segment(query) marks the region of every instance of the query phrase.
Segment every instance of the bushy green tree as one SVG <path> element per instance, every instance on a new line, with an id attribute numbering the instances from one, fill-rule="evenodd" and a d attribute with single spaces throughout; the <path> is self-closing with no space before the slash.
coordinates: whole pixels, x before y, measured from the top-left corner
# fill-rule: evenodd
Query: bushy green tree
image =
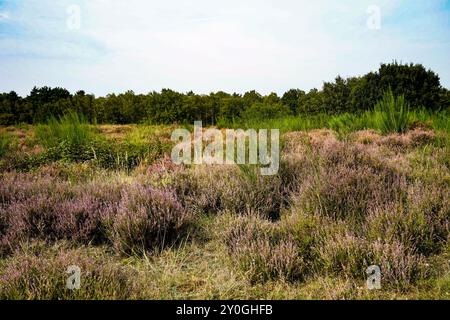
<path id="1" fill-rule="evenodd" d="M 303 91 L 299 89 L 291 89 L 286 92 L 283 95 L 281 99 L 282 103 L 286 105 L 290 108 L 292 114 L 297 114 L 300 105 L 301 99 L 305 97 L 306 93 Z"/>
<path id="2" fill-rule="evenodd" d="M 266 102 L 257 102 L 243 112 L 242 117 L 245 119 L 262 119 L 279 118 L 284 116 L 291 115 L 291 112 L 288 106 L 285 105 L 280 102 L 274 104 Z"/>
<path id="3" fill-rule="evenodd" d="M 395 62 L 390 64 L 382 64 L 378 72 L 379 82 L 378 87 L 381 96 L 383 92 L 391 88 L 395 96 L 403 95 L 408 103 L 414 108 L 424 107 L 428 109 L 435 110 L 439 108 L 439 94 L 441 87 L 439 76 L 435 72 L 428 70 L 421 64 L 402 64 Z"/>
<path id="4" fill-rule="evenodd" d="M 300 97 L 299 105 L 298 109 L 298 113 L 305 114 L 315 114 L 319 113 L 324 112 L 326 111 L 324 105 L 323 92 L 316 89 L 312 89 L 305 95 Z"/>

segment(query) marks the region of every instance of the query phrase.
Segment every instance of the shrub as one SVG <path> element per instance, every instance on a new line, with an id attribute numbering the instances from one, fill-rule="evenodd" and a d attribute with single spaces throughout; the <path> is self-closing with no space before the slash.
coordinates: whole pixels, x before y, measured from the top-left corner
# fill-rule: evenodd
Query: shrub
<path id="1" fill-rule="evenodd" d="M 394 132 L 398 133 L 402 133 L 406 132 L 408 128 L 409 116 L 409 105 L 405 100 L 404 96 L 395 97 L 393 93 L 390 89 L 385 92 L 381 100 L 376 104 L 375 109 L 377 113 L 377 123 L 380 130 L 384 133 Z"/>
<path id="2" fill-rule="evenodd" d="M 263 217 L 273 219 L 277 219 L 284 202 L 286 198 L 283 192 L 282 183 L 281 179 L 277 176 L 262 176 L 259 172 L 259 168 L 252 166 L 214 166 L 203 165 L 194 167 L 190 170 L 179 173 L 174 180 L 174 187 L 179 197 L 184 202 L 186 207 L 192 208 L 197 211 L 211 213 L 216 213 L 223 210 L 227 210 L 241 214 L 245 213 L 249 210 L 256 212 Z"/>
<path id="3" fill-rule="evenodd" d="M 331 142 L 318 151 L 318 159 L 316 163 L 315 173 L 306 178 L 301 188 L 298 200 L 300 205 L 308 212 L 317 212 L 340 219 L 346 219 L 350 222 L 361 222 L 366 215 L 370 207 L 381 206 L 404 196 L 406 180 L 403 176 L 379 161 L 368 153 L 362 147 L 340 142 Z"/>
<path id="4" fill-rule="evenodd" d="M 120 186 L 95 183 L 82 186 L 73 186 L 55 179 L 44 178 L 33 181 L 29 175 L 20 175 L 13 179 L 5 179 L 0 190 L 1 197 L 0 212 L 0 253 L 4 255 L 12 252 L 21 242 L 34 239 L 44 240 L 49 242 L 64 239 L 79 243 L 102 243 L 106 241 L 106 237 L 103 222 L 108 212 L 108 208 L 120 200 Z"/>
<path id="5" fill-rule="evenodd" d="M 240 269 L 246 273 L 252 283 L 263 282 L 270 280 L 277 279 L 293 280 L 301 278 L 307 270 L 306 265 L 299 254 L 295 241 L 290 238 L 283 238 L 279 236 L 271 223 L 260 219 L 256 217 L 247 216 L 238 218 L 231 226 L 226 236 L 225 241 L 232 259 L 236 262 Z"/>
<path id="6" fill-rule="evenodd" d="M 110 239 L 117 251 L 125 254 L 140 253 L 150 250 L 157 250 L 171 244 L 180 239 L 187 234 L 191 219 L 190 215 L 183 207 L 173 192 L 160 190 L 135 184 L 123 190 L 121 202 L 115 207 L 109 208 L 115 212 L 106 223 L 108 227 L 108 231 Z"/>
<path id="7" fill-rule="evenodd" d="M 343 235 L 339 234 L 331 237 L 322 245 L 318 251 L 321 263 L 323 264 L 323 271 L 331 273 L 340 276 L 345 276 L 357 279 L 363 280 L 367 279 L 366 270 L 370 265 L 376 265 L 381 268 L 382 284 L 391 287 L 398 287 L 403 288 L 417 281 L 422 279 L 426 276 L 424 260 L 422 256 L 414 254 L 413 250 L 397 241 L 383 242 L 378 240 L 373 242 L 368 241 L 364 238 L 348 234 Z"/>
<path id="8" fill-rule="evenodd" d="M 444 186 L 416 183 L 408 188 L 407 197 L 405 203 L 396 203 L 386 207 L 374 208 L 370 210 L 367 221 L 367 235 L 370 240 L 382 239 L 387 242 L 398 241 L 411 248 L 417 253 L 426 256 L 439 253 L 445 245 L 449 235 L 450 217 L 450 203 L 448 199 L 449 189 Z"/>
<path id="9" fill-rule="evenodd" d="M 57 245 L 49 248 L 46 243 L 35 243 L 24 246 L 0 265 L 0 299 L 12 299 L 16 300 L 31 299 L 47 300 L 94 299 L 130 299 L 136 294 L 135 285 L 131 282 L 135 275 L 132 271 L 127 270 L 105 254 L 104 250 L 83 248 L 75 249 Z M 74 265 L 81 268 L 80 290 L 69 290 L 66 286 L 66 281 L 70 275 L 67 271 L 68 267 Z"/>

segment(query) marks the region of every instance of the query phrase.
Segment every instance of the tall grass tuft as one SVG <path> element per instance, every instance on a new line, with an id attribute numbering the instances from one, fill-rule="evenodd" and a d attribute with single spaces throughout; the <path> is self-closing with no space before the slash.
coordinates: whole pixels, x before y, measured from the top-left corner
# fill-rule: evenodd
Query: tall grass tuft
<path id="1" fill-rule="evenodd" d="M 377 103 L 375 107 L 375 111 L 376 121 L 380 130 L 384 133 L 389 133 L 393 132 L 398 133 L 402 133 L 406 132 L 408 128 L 409 118 L 409 105 L 405 100 L 404 96 L 394 96 L 394 95 L 391 89 L 388 89 L 384 94 L 381 100 Z"/>
<path id="2" fill-rule="evenodd" d="M 8 151 L 10 147 L 11 141 L 12 140 L 10 136 L 5 133 L 0 133 L 0 157 L 3 157 Z"/>
<path id="3" fill-rule="evenodd" d="M 86 119 L 76 113 L 69 113 L 57 119 L 52 117 L 46 125 L 38 125 L 36 128 L 36 136 L 39 142 L 48 149 L 50 158 L 57 159 L 61 159 L 71 161 L 81 161 L 90 160 L 97 157 L 95 148 L 96 136 Z"/>
<path id="4" fill-rule="evenodd" d="M 57 119 L 52 117 L 46 125 L 38 125 L 36 128 L 36 133 L 37 137 L 42 144 L 47 147 L 56 147 L 62 143 L 74 146 L 80 146 L 85 145 L 93 139 L 93 134 L 88 123 L 83 116 L 79 115 L 76 113 L 69 113 Z"/>

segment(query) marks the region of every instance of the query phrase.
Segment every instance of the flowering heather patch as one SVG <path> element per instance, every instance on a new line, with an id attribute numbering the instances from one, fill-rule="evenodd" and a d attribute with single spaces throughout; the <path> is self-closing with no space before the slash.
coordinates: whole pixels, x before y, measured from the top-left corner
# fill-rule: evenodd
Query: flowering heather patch
<path id="1" fill-rule="evenodd" d="M 318 212 L 338 218 L 347 218 L 359 221 L 367 212 L 370 207 L 383 206 L 402 197 L 406 189 L 406 178 L 392 169 L 382 164 L 378 159 L 374 158 L 363 149 L 345 143 L 337 142 L 324 147 L 319 151 L 316 171 L 305 179 L 299 193 L 299 200 L 308 212 Z"/>
<path id="2" fill-rule="evenodd" d="M 38 239 L 52 241 L 59 239 L 66 239 L 81 243 L 94 243 L 103 242 L 105 237 L 102 225 L 103 214 L 110 203 L 118 200 L 114 187 L 98 184 L 91 186 L 77 187 L 79 186 L 70 187 L 68 184 L 53 180 L 51 185 L 46 185 L 42 188 L 29 181 L 23 184 L 17 184 L 16 188 L 6 189 L 3 195 L 4 202 L 0 208 L 0 215 L 2 223 L 2 232 L 0 236 L 0 247 L 4 254 L 10 252 L 22 241 L 29 239 Z M 8 194 L 12 189 L 17 192 Z"/>
<path id="3" fill-rule="evenodd" d="M 138 247 L 142 249 L 151 249 L 169 244 L 172 240 L 180 238 L 190 216 L 178 201 L 173 192 L 159 190 L 137 184 L 128 185 L 117 181 L 118 185 L 99 182 L 92 182 L 82 185 L 71 185 L 67 182 L 52 178 L 33 179 L 30 174 L 6 177 L 0 189 L 2 202 L 0 208 L 0 247 L 2 254 L 11 253 L 20 242 L 35 239 L 50 241 L 65 239 L 76 243 L 89 244 L 112 243 L 118 250 L 130 253 Z"/>
<path id="4" fill-rule="evenodd" d="M 378 265 L 381 269 L 385 283 L 391 286 L 406 286 L 425 277 L 425 261 L 423 256 L 415 254 L 412 249 L 397 241 L 382 242 L 377 240 L 373 242 L 368 241 L 363 237 L 347 234 L 333 237 L 324 243 L 318 250 L 320 262 L 322 266 L 323 271 L 333 273 L 339 276 L 345 276 L 357 278 L 362 280 L 366 278 L 365 270 L 371 265 Z"/>
<path id="5" fill-rule="evenodd" d="M 257 167 L 232 165 L 176 165 L 166 156 L 150 164 L 143 162 L 133 170 L 102 168 L 94 161 L 80 163 L 52 162 L 27 173 L 1 171 L 0 177 L 0 298 L 124 298 L 141 297 L 224 298 L 289 298 L 308 297 L 371 298 L 448 297 L 449 279 L 450 174 L 448 138 L 437 132 L 418 128 L 402 134 L 385 135 L 367 130 L 339 136 L 330 130 L 314 130 L 306 132 L 290 132 L 285 135 L 278 175 L 261 176 Z M 66 268 L 70 264 L 81 266 L 88 285 L 77 292 L 65 291 Z M 382 290 L 375 292 L 365 290 L 367 266 L 379 265 L 382 275 Z M 140 270 L 139 275 L 128 270 Z M 142 284 L 152 289 L 144 291 Z"/>
<path id="6" fill-rule="evenodd" d="M 114 246 L 119 252 L 128 254 L 160 249 L 170 244 L 184 236 L 187 231 L 191 217 L 178 200 L 173 192 L 169 191 L 158 190 L 151 187 L 145 187 L 141 185 L 135 184 L 123 189 L 121 201 L 117 205 L 110 208 L 113 213 L 105 222 L 107 226 L 110 239 Z"/>
<path id="7" fill-rule="evenodd" d="M 129 299 L 137 295 L 136 284 L 131 280 L 135 278 L 135 272 L 122 266 L 106 254 L 104 250 L 81 248 L 73 249 L 63 244 L 58 244 L 51 246 L 45 243 L 40 242 L 24 245 L 15 251 L 13 256 L 9 257 L 0 268 L 0 299 L 62 299 L 66 300 L 77 299 Z M 67 268 L 72 265 L 76 265 L 81 269 L 80 290 L 70 290 L 65 286 L 68 277 Z"/>
<path id="8" fill-rule="evenodd" d="M 64 197 L 64 194 L 68 191 L 69 184 L 63 181 L 57 180 L 47 175 L 41 176 L 23 173 L 8 172 L 0 174 L 0 202 L 3 206 L 16 201 L 19 202 L 36 195 L 41 194 L 53 194 L 56 196 Z"/>
<path id="9" fill-rule="evenodd" d="M 251 282 L 265 281 L 273 279 L 280 279 L 293 280 L 301 278 L 307 272 L 306 267 L 307 266 L 299 252 L 296 242 L 289 236 L 285 238 L 280 237 L 273 225 L 256 217 L 249 216 L 239 218 L 231 225 L 225 239 L 230 254 L 241 269 L 249 275 Z"/>
<path id="10" fill-rule="evenodd" d="M 263 217 L 273 219 L 277 219 L 286 198 L 284 192 L 281 180 L 279 176 L 263 176 L 258 173 L 259 169 L 251 167 L 233 165 L 225 166 L 217 166 L 200 165 L 191 168 L 176 175 L 172 186 L 186 207 L 196 211 L 211 213 L 215 213 L 228 210 L 239 214 L 243 214 L 250 210 L 256 212 Z"/>

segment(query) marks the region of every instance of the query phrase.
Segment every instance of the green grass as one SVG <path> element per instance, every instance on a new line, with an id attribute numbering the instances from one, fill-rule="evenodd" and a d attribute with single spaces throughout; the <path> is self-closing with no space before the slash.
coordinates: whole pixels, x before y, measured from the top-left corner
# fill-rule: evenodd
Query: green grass
<path id="1" fill-rule="evenodd" d="M 409 104 L 405 100 L 404 96 L 395 97 L 391 89 L 385 92 L 381 100 L 376 104 L 375 108 L 375 112 L 379 112 L 379 117 L 377 117 L 377 124 L 379 128 L 384 133 L 403 133 L 408 130 L 409 116 Z"/>
<path id="2" fill-rule="evenodd" d="M 360 130 L 371 129 L 387 134 L 387 133 L 404 132 L 409 128 L 414 125 L 429 127 L 435 130 L 450 133 L 450 115 L 448 111 L 440 111 L 434 112 L 423 109 L 414 110 L 406 112 L 404 108 L 403 111 L 390 113 L 380 110 L 367 111 L 361 114 L 352 114 L 346 113 L 339 115 L 332 115 L 322 114 L 311 116 L 302 115 L 285 117 L 276 119 L 237 121 L 221 121 L 218 125 L 219 128 L 243 129 L 279 129 L 281 133 L 296 131 L 306 131 L 325 128 L 331 129 L 340 134 L 346 134 Z"/>
<path id="3" fill-rule="evenodd" d="M 10 148 L 11 143 L 12 139 L 11 136 L 6 133 L 1 132 L 0 135 L 0 157 L 2 157 L 7 153 Z"/>
<path id="4" fill-rule="evenodd" d="M 324 114 L 318 114 L 320 115 L 308 116 L 290 116 L 279 118 L 262 120 L 256 119 L 250 119 L 245 121 L 241 120 L 227 121 L 223 120 L 217 124 L 219 128 L 242 129 L 279 129 L 281 133 L 284 133 L 292 131 L 305 131 L 319 128 L 323 128 L 331 117 Z"/>
<path id="5" fill-rule="evenodd" d="M 50 148 L 59 146 L 62 142 L 72 146 L 83 146 L 89 144 L 93 139 L 93 133 L 88 122 L 81 116 L 75 113 L 70 113 L 58 119 L 52 118 L 44 125 L 37 125 L 35 130 L 38 141 L 44 146 Z"/>

